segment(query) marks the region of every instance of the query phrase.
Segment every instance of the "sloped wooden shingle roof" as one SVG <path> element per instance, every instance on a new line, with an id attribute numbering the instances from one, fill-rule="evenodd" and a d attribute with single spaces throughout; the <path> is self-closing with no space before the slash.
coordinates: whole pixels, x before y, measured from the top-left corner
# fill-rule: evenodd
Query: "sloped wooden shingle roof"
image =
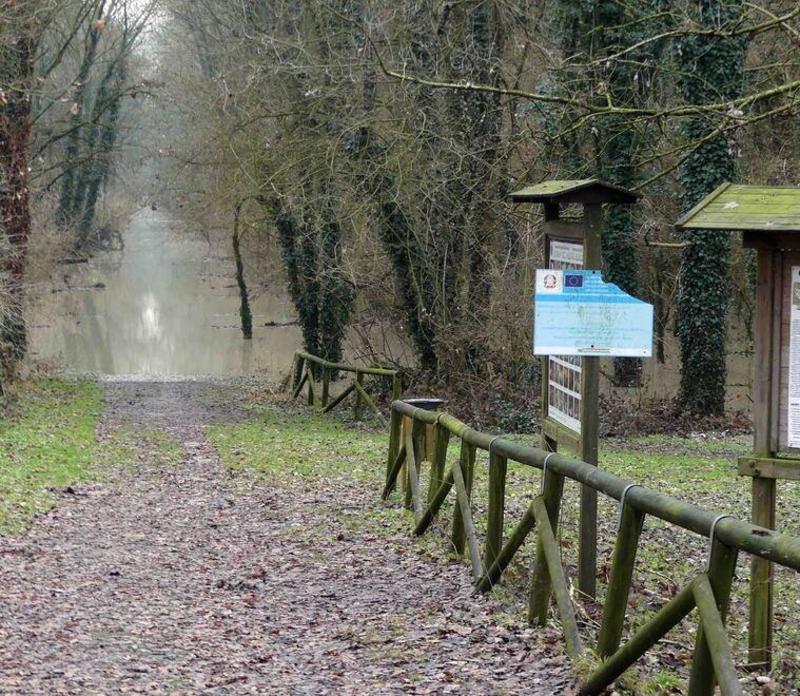
<path id="1" fill-rule="evenodd" d="M 509 198 L 515 202 L 568 203 L 634 203 L 639 198 L 640 194 L 598 179 L 581 179 L 579 180 L 553 180 L 530 186 L 509 194 Z"/>
<path id="2" fill-rule="evenodd" d="M 780 187 L 767 187 L 724 183 L 701 201 L 677 221 L 676 226 L 680 229 L 714 229 L 734 231 L 755 231 L 800 232 L 800 188 Z"/>

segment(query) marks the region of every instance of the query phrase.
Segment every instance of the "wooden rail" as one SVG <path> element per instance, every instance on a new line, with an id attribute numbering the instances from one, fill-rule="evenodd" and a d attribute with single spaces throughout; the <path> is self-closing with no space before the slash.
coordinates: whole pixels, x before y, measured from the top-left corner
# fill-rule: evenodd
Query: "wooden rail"
<path id="1" fill-rule="evenodd" d="M 724 696 L 742 693 L 724 626 L 738 551 L 800 571 L 800 539 L 785 535 L 698 507 L 625 480 L 585 462 L 473 430 L 447 413 L 425 410 L 402 401 L 392 403 L 389 449 L 383 498 L 387 498 L 396 485 L 401 471 L 405 471 L 415 523 L 414 534 L 421 535 L 429 528 L 452 488 L 456 489 L 452 543 L 459 554 L 467 548 L 477 589 L 486 592 L 498 581 L 531 530 L 537 533 L 536 553 L 529 595 L 529 620 L 544 626 L 551 595 L 555 597 L 568 653 L 574 658 L 584 650 L 556 537 L 564 480 L 568 478 L 620 502 L 619 524 L 601 624 L 595 651 L 603 661 L 581 684 L 581 695 L 600 694 L 695 608 L 699 611 L 699 623 L 688 687 L 689 696 L 712 695 L 717 684 Z M 708 566 L 621 646 L 623 627 L 640 534 L 646 514 L 710 539 Z M 506 471 L 508 460 L 543 470 L 541 492 L 535 497 L 508 538 L 503 540 Z M 479 449 L 489 453 L 489 491 L 487 528 L 483 555 L 471 511 L 471 493 L 475 452 Z M 420 481 L 422 454 L 431 451 L 429 492 L 424 500 Z M 447 444 L 452 436 L 460 440 L 461 452 L 458 461 L 446 471 Z M 424 447 L 424 437 L 435 437 L 434 447 Z"/>
<path id="2" fill-rule="evenodd" d="M 334 363 L 299 349 L 295 352 L 291 382 L 294 398 L 298 397 L 305 386 L 308 392 L 308 404 L 315 408 L 319 408 L 324 413 L 328 413 L 339 405 L 351 394 L 356 394 L 353 406 L 355 419 L 360 419 L 364 403 L 368 406 L 384 424 L 385 418 L 365 388 L 364 383 L 366 375 L 392 380 L 392 399 L 398 399 L 402 391 L 400 371 L 381 368 L 355 366 L 341 363 Z M 331 376 L 340 372 L 352 374 L 353 378 L 350 384 L 333 399 L 330 394 Z"/>

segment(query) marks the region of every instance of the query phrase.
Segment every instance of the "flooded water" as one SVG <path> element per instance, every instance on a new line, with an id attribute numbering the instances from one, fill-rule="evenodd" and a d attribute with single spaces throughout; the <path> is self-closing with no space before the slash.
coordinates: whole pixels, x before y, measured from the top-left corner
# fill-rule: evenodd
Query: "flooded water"
<path id="1" fill-rule="evenodd" d="M 125 233 L 125 251 L 100 253 L 88 264 L 58 267 L 57 273 L 66 274 L 51 286 L 35 290 L 30 331 L 32 357 L 52 362 L 68 372 L 121 376 L 162 377 L 259 375 L 276 380 L 288 371 L 294 351 L 302 340 L 298 326 L 267 326 L 292 322 L 295 316 L 289 299 L 280 293 L 252 298 L 253 340 L 243 340 L 239 322 L 239 295 L 235 282 L 233 262 L 226 249 L 217 249 L 202 239 L 171 231 L 169 215 L 148 210 L 138 213 Z"/>
<path id="2" fill-rule="evenodd" d="M 147 210 L 137 214 L 125 233 L 125 251 L 98 254 L 87 264 L 57 267 L 52 281 L 31 290 L 30 326 L 31 355 L 70 373 L 133 378 L 234 377 L 256 375 L 276 382 L 288 373 L 294 352 L 301 344 L 301 335 L 282 278 L 272 283 L 270 292 L 252 292 L 253 340 L 243 340 L 240 326 L 238 289 L 235 282 L 235 269 L 227 239 L 220 245 L 212 244 L 197 235 L 173 231 L 169 214 Z M 676 393 L 680 377 L 677 346 L 670 339 L 667 364 L 646 361 L 643 387 L 636 390 L 617 390 L 603 379 L 603 392 L 627 399 L 672 397 Z M 392 355 L 398 364 L 413 364 L 413 355 L 404 341 L 375 327 L 365 329 L 362 325 L 360 332 L 352 329 L 345 345 L 345 360 L 357 362 L 365 332 L 379 353 Z M 728 400 L 731 408 L 748 408 L 752 361 L 749 355 L 730 356 Z M 609 361 L 602 370 L 609 375 L 612 367 Z M 258 288 L 251 275 L 251 290 Z"/>

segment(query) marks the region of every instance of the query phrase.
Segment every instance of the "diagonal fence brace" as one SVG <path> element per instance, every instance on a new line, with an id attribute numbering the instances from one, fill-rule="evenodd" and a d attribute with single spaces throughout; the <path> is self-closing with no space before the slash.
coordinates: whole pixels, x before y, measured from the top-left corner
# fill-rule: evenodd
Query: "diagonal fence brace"
<path id="1" fill-rule="evenodd" d="M 596 696 L 600 694 L 675 626 L 695 608 L 693 585 L 691 582 L 662 608 L 623 645 L 596 670 L 592 673 L 580 687 L 580 696 Z"/>
<path id="2" fill-rule="evenodd" d="M 419 536 L 425 533 L 435 518 L 438 512 L 448 495 L 454 484 L 454 475 L 452 467 L 448 472 L 443 481 L 432 497 L 431 501 L 420 517 L 414 530 L 414 535 Z"/>
<path id="3" fill-rule="evenodd" d="M 370 408 L 382 423 L 384 426 L 386 423 L 385 418 L 376 405 L 373 400 L 358 380 L 352 382 L 352 386 L 355 390 L 357 394 Z"/>
<path id="4" fill-rule="evenodd" d="M 476 582 L 482 577 L 484 572 L 479 545 L 472 515 L 469 494 L 464 476 L 465 458 L 461 458 L 452 468 L 463 529 L 467 541 L 473 574 Z"/>
<path id="5" fill-rule="evenodd" d="M 395 486 L 397 478 L 406 459 L 406 448 L 405 444 L 402 444 L 394 461 L 387 475 L 386 483 L 382 493 L 382 497 L 384 500 L 388 498 Z"/>
<path id="6" fill-rule="evenodd" d="M 299 396 L 308 379 L 308 373 L 304 371 L 304 373 L 295 387 L 293 393 L 292 398 L 295 399 Z"/>
<path id="7" fill-rule="evenodd" d="M 736 550 L 724 544 L 717 539 L 715 533 L 717 525 L 725 516 L 720 515 L 713 521 L 710 532 L 708 565 L 706 574 L 702 576 L 711 591 L 712 606 L 704 605 L 705 614 L 709 614 L 711 606 L 723 624 L 727 613 L 738 554 Z M 707 622 L 703 619 L 701 611 L 701 621 L 696 637 L 688 688 L 688 696 L 712 696 L 718 675 L 715 651 L 709 640 Z M 727 642 L 724 630 L 720 633 L 715 634 L 715 641 L 720 645 Z M 728 684 L 736 683 L 735 670 L 727 675 L 733 675 L 734 681 Z"/>
<path id="8" fill-rule="evenodd" d="M 354 386 L 352 384 L 349 386 L 337 396 L 324 407 L 322 413 L 324 414 L 329 412 L 332 410 L 348 397 L 354 390 Z"/>
<path id="9" fill-rule="evenodd" d="M 704 639 L 707 643 L 711 661 L 713 665 L 713 674 L 716 678 L 723 696 L 739 696 L 744 693 L 738 678 L 730 647 L 721 615 L 717 607 L 717 601 L 707 575 L 703 574 L 693 581 L 693 590 L 695 602 L 700 616 Z M 710 686 L 709 693 L 713 693 L 713 682 L 709 682 Z"/>
<path id="10" fill-rule="evenodd" d="M 497 583 L 515 555 L 524 542 L 528 534 L 535 526 L 535 516 L 532 502 L 521 519 L 501 549 L 494 562 L 477 583 L 477 589 L 481 592 L 487 592 Z"/>
<path id="11" fill-rule="evenodd" d="M 543 497 L 537 496 L 532 503 L 541 549 L 544 555 L 546 565 L 562 624 L 568 654 L 574 658 L 582 652 L 582 647 L 568 585 L 561 561 L 558 544 L 555 538 Z"/>

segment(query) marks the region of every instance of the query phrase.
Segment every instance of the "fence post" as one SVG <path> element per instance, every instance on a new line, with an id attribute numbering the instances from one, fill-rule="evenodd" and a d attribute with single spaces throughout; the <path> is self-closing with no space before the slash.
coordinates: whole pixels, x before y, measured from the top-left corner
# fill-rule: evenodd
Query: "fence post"
<path id="1" fill-rule="evenodd" d="M 503 537 L 505 488 L 507 472 L 507 460 L 503 457 L 494 453 L 490 452 L 489 459 L 489 480 L 488 503 L 488 514 L 484 563 L 485 568 L 491 568 L 497 557 L 502 547 Z"/>
<path id="2" fill-rule="evenodd" d="M 354 404 L 354 412 L 353 410 L 355 420 L 360 420 L 361 416 L 362 408 L 362 397 L 358 389 L 356 389 L 355 399 Z M 356 376 L 356 382 L 358 385 L 363 387 L 364 377 L 363 373 L 357 371 Z"/>
<path id="3" fill-rule="evenodd" d="M 536 623 L 541 626 L 546 625 L 551 586 L 551 581 L 541 540 L 537 538 L 536 553 L 530 587 L 529 598 L 528 618 L 530 623 Z M 550 470 L 545 470 L 543 477 L 542 495 L 554 536 L 557 532 L 563 486 L 564 482 L 563 477 Z"/>
<path id="4" fill-rule="evenodd" d="M 406 456 L 405 467 L 403 471 L 404 475 L 405 491 L 405 507 L 408 509 L 413 509 L 413 492 L 410 479 L 411 474 L 409 468 L 413 466 L 418 478 L 421 470 L 421 464 L 424 451 L 424 442 L 425 424 L 412 418 L 408 425 L 410 429 L 410 444 L 409 441 L 409 434 L 407 431 L 405 440 L 408 451 L 408 445 L 411 444 L 411 452 Z"/>
<path id="5" fill-rule="evenodd" d="M 298 365 L 296 373 L 297 377 L 297 381 L 292 390 L 292 399 L 296 399 L 300 394 L 304 386 L 308 381 L 308 375 L 306 362 L 303 358 L 299 358 Z M 305 369 L 305 375 L 304 372 L 304 367 Z"/>
<path id="6" fill-rule="evenodd" d="M 390 433 L 389 448 L 386 471 L 387 481 L 392 467 L 399 451 L 402 425 L 402 415 L 392 407 L 390 413 Z"/>
<path id="7" fill-rule="evenodd" d="M 598 637 L 597 652 L 601 658 L 610 656 L 619 648 L 640 535 L 645 515 L 625 502 L 623 497 L 616 540 L 611 563 L 611 572 L 608 584 L 601 626 Z"/>
<path id="8" fill-rule="evenodd" d="M 707 575 L 721 619 L 724 625 L 727 612 L 737 559 L 737 551 L 712 538 L 711 542 L 711 550 Z M 689 696 L 713 696 L 716 680 L 712 659 L 702 622 L 701 622 L 696 637 L 688 690 Z"/>
<path id="9" fill-rule="evenodd" d="M 455 464 L 461 468 L 468 497 L 471 501 L 475 456 L 475 447 L 462 440 L 459 461 Z M 454 509 L 454 515 L 451 539 L 456 554 L 463 555 L 465 547 L 466 537 L 460 503 L 456 498 Z"/>
<path id="10" fill-rule="evenodd" d="M 293 364 L 291 379 L 291 389 L 294 390 L 300 382 L 302 375 L 302 371 L 304 364 L 304 358 L 299 353 L 295 353 Z"/>
<path id="11" fill-rule="evenodd" d="M 330 372 L 327 367 L 323 367 L 322 378 L 322 386 L 321 405 L 323 409 L 328 405 L 329 398 L 330 382 Z"/>
<path id="12" fill-rule="evenodd" d="M 696 673 L 696 679 L 690 678 L 688 693 L 704 693 L 712 696 L 717 692 L 714 683 L 718 683 L 722 696 L 745 696 L 738 676 L 726 630 L 718 608 L 716 599 L 707 574 L 700 574 L 692 583 L 694 597 L 700 620 L 700 626 L 711 664 Z"/>
<path id="13" fill-rule="evenodd" d="M 402 393 L 402 381 L 399 374 L 395 373 L 392 379 L 392 401 L 400 400 Z"/>
<path id="14" fill-rule="evenodd" d="M 749 612 L 749 661 L 751 666 L 765 672 L 771 668 L 773 638 L 772 634 L 774 591 L 773 567 L 769 560 L 753 556 L 751 562 Z M 752 490 L 752 510 L 751 519 L 752 523 L 773 530 L 776 525 L 775 511 L 776 507 L 776 488 L 777 480 L 759 477 L 753 477 L 751 486 Z"/>
<path id="15" fill-rule="evenodd" d="M 314 407 L 316 399 L 315 388 L 314 363 L 307 361 L 306 366 L 307 381 L 308 387 L 307 402 L 309 406 Z"/>
<path id="16" fill-rule="evenodd" d="M 431 501 L 443 482 L 446 465 L 446 460 L 450 434 L 449 430 L 437 424 L 433 426 L 433 453 L 431 461 L 431 465 L 429 483 L 428 500 Z"/>

